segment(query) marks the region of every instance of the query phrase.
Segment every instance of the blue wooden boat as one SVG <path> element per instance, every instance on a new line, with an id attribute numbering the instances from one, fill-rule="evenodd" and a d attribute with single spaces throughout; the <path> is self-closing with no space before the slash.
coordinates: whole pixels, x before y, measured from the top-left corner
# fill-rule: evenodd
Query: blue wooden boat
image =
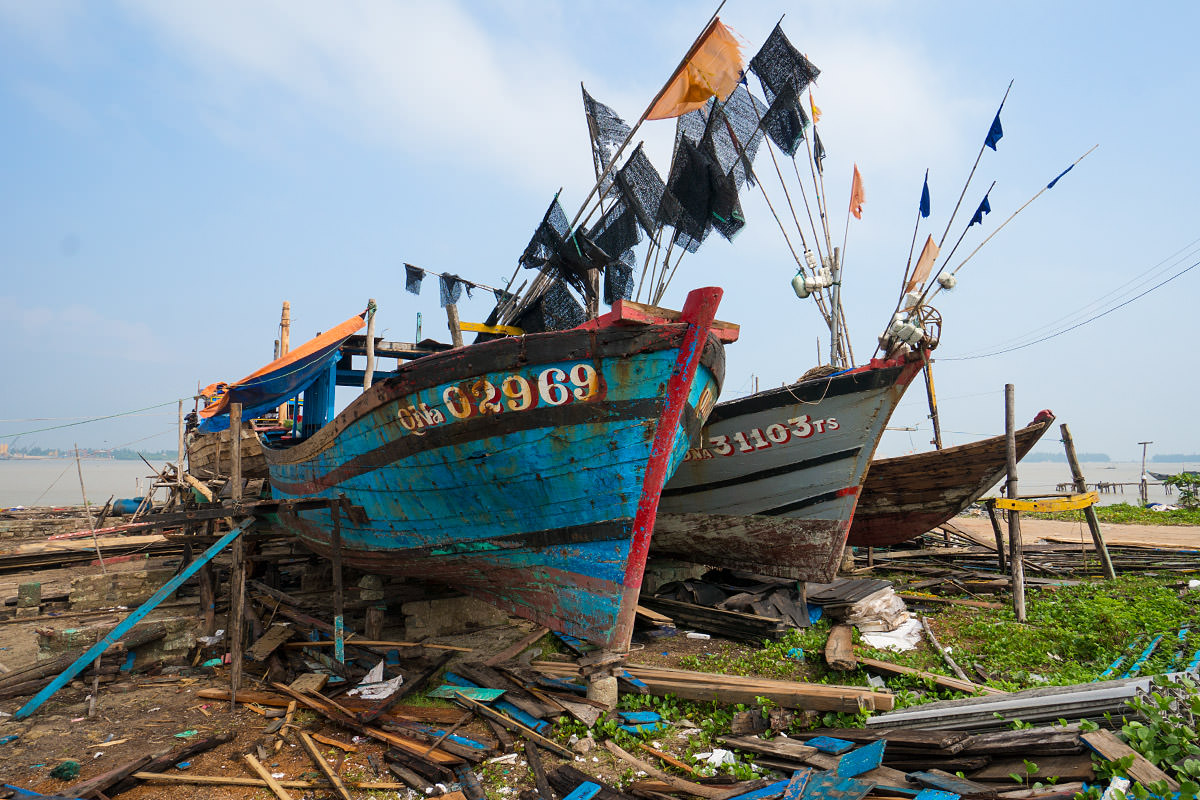
<path id="1" fill-rule="evenodd" d="M 448 583 L 508 611 L 609 648 L 627 647 L 661 487 L 683 458 L 719 394 L 724 368 L 723 345 L 710 331 L 721 289 L 692 291 L 677 322 L 635 323 L 645 307 L 623 315 L 621 307 L 581 328 L 493 340 L 428 355 L 404 365 L 365 392 L 315 434 L 295 444 L 266 443 L 264 450 L 275 495 L 342 497 L 365 513 L 365 522 L 340 517 L 341 558 L 346 565 L 376 573 L 418 577 Z M 332 512 L 324 510 L 280 515 L 281 523 L 318 554 L 331 554 Z"/>

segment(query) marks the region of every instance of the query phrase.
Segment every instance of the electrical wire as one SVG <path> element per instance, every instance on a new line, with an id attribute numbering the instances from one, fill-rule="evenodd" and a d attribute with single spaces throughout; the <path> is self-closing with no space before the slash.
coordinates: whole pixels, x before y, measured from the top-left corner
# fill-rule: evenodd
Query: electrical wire
<path id="1" fill-rule="evenodd" d="M 4 434 L 4 438 L 12 438 L 37 433 L 88 424 L 99 421 L 140 414 L 142 412 L 174 405 L 187 398 L 177 398 L 169 401 L 146 407 L 97 417 L 87 418 L 80 421 L 25 431 L 13 434 Z"/>
<path id="2" fill-rule="evenodd" d="M 965 356 L 949 357 L 943 356 L 938 360 L 945 361 L 956 361 L 971 360 L 1005 354 L 1026 348 L 1055 338 L 1106 316 L 1130 304 L 1180 277 L 1200 265 L 1200 261 L 1196 261 L 1187 267 L 1134 296 L 1106 310 L 1060 330 L 1021 344 L 1017 344 L 988 352 Z"/>

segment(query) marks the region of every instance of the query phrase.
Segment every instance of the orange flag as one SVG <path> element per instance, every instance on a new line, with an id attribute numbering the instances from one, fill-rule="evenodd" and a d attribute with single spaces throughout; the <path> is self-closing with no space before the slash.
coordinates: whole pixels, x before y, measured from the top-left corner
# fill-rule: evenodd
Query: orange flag
<path id="1" fill-rule="evenodd" d="M 810 100 L 811 120 L 813 124 L 819 122 L 822 112 L 820 108 L 815 103 L 815 102 L 810 88 Z"/>
<path id="2" fill-rule="evenodd" d="M 929 275 L 934 264 L 940 252 L 938 246 L 934 243 L 932 236 L 928 236 L 927 240 L 920 255 L 915 269 L 905 289 L 906 293 L 912 291 L 923 283 Z"/>
<path id="3" fill-rule="evenodd" d="M 857 219 L 862 219 L 862 206 L 865 201 L 865 195 L 862 178 L 856 163 L 853 170 L 853 177 L 850 198 L 850 213 Z"/>
<path id="4" fill-rule="evenodd" d="M 647 119 L 653 120 L 677 117 L 703 107 L 714 94 L 723 101 L 733 92 L 742 77 L 743 65 L 740 46 L 730 30 L 716 19 L 698 41 L 691 56 L 671 78 L 666 89 L 647 115 Z"/>

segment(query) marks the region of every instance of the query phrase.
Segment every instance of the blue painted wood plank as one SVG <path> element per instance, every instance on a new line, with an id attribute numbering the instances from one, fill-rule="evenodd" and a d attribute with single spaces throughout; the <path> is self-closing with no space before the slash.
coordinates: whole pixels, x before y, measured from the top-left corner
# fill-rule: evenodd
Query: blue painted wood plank
<path id="1" fill-rule="evenodd" d="M 427 693 L 427 697 L 432 697 L 452 699 L 460 693 L 479 702 L 490 703 L 503 695 L 506 690 L 463 686 L 443 685 Z"/>
<path id="2" fill-rule="evenodd" d="M 783 800 L 801 800 L 805 792 L 810 778 L 813 773 L 813 769 L 803 769 L 794 771 L 792 776 L 789 780 L 783 795 Z"/>
<path id="3" fill-rule="evenodd" d="M 789 785 L 790 780 L 780 780 L 759 789 L 729 798 L 725 800 L 774 800 L 783 796 Z"/>
<path id="4" fill-rule="evenodd" d="M 874 788 L 875 783 L 848 777 L 840 777 L 832 771 L 828 771 L 814 774 L 809 780 L 807 787 L 803 796 L 804 800 L 861 800 Z"/>
<path id="5" fill-rule="evenodd" d="M 804 744 L 814 747 L 820 752 L 835 755 L 840 755 L 854 749 L 854 742 L 833 737 L 825 736 L 819 736 L 806 740 Z"/>
<path id="6" fill-rule="evenodd" d="M 925 788 L 917 794 L 914 800 L 959 800 L 961 795 L 951 792 L 938 790 L 929 788 Z"/>
<path id="7" fill-rule="evenodd" d="M 590 800 L 598 794 L 601 790 L 601 786 L 588 780 L 579 785 L 563 798 L 563 800 Z"/>
<path id="8" fill-rule="evenodd" d="M 837 772 L 838 777 L 854 777 L 877 767 L 881 765 L 886 744 L 886 740 L 881 739 L 859 748 L 842 756 L 838 763 Z"/>
<path id="9" fill-rule="evenodd" d="M 159 588 L 155 593 L 46 686 L 14 714 L 14 719 L 20 720 L 28 717 L 46 701 L 81 672 L 92 662 L 174 592 L 203 566 L 232 542 L 255 520 L 251 517 L 225 534 L 193 561 Z"/>
<path id="10" fill-rule="evenodd" d="M 646 724 L 659 722 L 662 718 L 658 713 L 650 711 L 638 711 L 632 712 L 620 711 L 619 714 L 625 723 L 638 724 Z"/>
<path id="11" fill-rule="evenodd" d="M 1160 634 L 1153 638 L 1137 659 L 1121 677 L 1126 678 L 1134 677 L 1139 673 L 1146 662 L 1151 656 L 1164 636 Z"/>

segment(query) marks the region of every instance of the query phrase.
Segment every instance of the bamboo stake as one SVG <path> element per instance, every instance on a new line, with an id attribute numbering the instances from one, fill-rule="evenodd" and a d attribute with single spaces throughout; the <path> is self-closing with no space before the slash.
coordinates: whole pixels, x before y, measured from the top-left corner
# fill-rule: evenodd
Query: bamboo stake
<path id="1" fill-rule="evenodd" d="M 938 244 L 940 248 L 944 242 L 967 190 L 984 152 L 987 146 L 985 137 L 984 143 L 981 146 L 976 159 L 961 192 L 958 200 L 947 223 L 946 228 Z M 1013 79 L 1006 89 L 996 113 L 997 117 L 1002 109 L 1013 84 Z"/>
<path id="2" fill-rule="evenodd" d="M 311 737 L 305 731 L 298 731 L 299 739 L 310 758 L 334 788 L 335 792 L 344 800 L 352 800 L 346 786 L 321 755 Z"/>
<path id="3" fill-rule="evenodd" d="M 376 303 L 374 298 L 370 298 L 368 302 L 367 313 L 366 348 L 366 361 L 363 386 L 364 391 L 369 390 L 373 382 L 374 360 L 374 338 Z"/>
<path id="4" fill-rule="evenodd" d="M 292 800 L 291 796 L 279 783 L 271 774 L 253 755 L 246 753 L 242 755 L 245 761 L 252 769 L 267 785 L 275 796 L 280 800 Z"/>
<path id="5" fill-rule="evenodd" d="M 1114 581 L 1116 577 L 1112 562 L 1100 528 L 1099 522 L 1094 507 L 1089 506 L 1084 509 L 1085 517 L 1097 552 L 1100 558 L 1106 578 Z M 1067 424 L 1063 423 L 1059 426 L 1067 459 L 1072 472 L 1076 492 L 1082 493 L 1086 492 L 1086 482 L 1077 457 L 1072 437 Z"/>
<path id="6" fill-rule="evenodd" d="M 107 574 L 107 570 L 100 547 L 96 533 L 96 524 L 91 512 L 82 475 L 81 462 L 77 442 L 74 446 L 77 469 L 86 513 L 88 517 L 91 528 L 91 535 L 101 569 L 103 574 Z"/>
<path id="7" fill-rule="evenodd" d="M 1014 612 L 1018 622 L 1026 622 L 1024 564 L 1019 512 L 1013 508 L 1008 514 L 1009 527 L 1010 567 L 1012 578 Z M 1015 388 L 1013 384 L 1006 384 L 1005 389 L 1006 443 L 1008 476 L 1007 485 L 1007 495 L 1010 500 L 1018 497 L 1017 461 L 1015 437 Z"/>

